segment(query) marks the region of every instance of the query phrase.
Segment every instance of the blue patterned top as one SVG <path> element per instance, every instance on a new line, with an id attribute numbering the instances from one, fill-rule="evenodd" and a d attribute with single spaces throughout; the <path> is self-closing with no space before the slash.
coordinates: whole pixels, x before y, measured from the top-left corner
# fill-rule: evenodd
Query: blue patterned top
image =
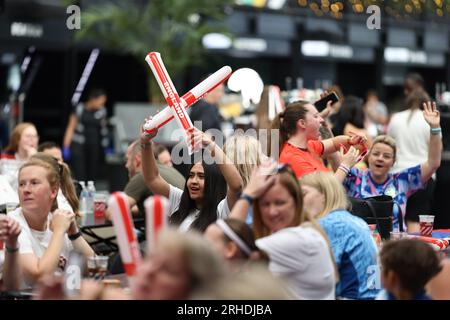
<path id="1" fill-rule="evenodd" d="M 340 280 L 336 287 L 336 296 L 351 299 L 375 299 L 380 290 L 373 284 L 380 281 L 373 281 L 373 271 L 378 270 L 377 261 L 377 249 L 369 228 L 365 221 L 345 210 L 338 209 L 331 212 L 319 220 L 319 223 L 326 233 L 330 241 L 331 248 L 339 271 Z"/>
<path id="2" fill-rule="evenodd" d="M 382 195 L 392 196 L 394 203 L 394 213 L 393 229 L 398 230 L 399 226 L 398 217 L 401 212 L 403 219 L 403 229 L 406 230 L 405 217 L 407 198 L 423 187 L 421 176 L 421 166 L 417 164 L 417 166 L 405 169 L 396 173 L 389 173 L 386 181 L 381 184 L 376 183 L 371 176 L 370 170 L 362 171 L 356 168 L 352 168 L 344 181 L 344 185 L 347 190 L 348 197 L 360 198 L 364 198 Z"/>

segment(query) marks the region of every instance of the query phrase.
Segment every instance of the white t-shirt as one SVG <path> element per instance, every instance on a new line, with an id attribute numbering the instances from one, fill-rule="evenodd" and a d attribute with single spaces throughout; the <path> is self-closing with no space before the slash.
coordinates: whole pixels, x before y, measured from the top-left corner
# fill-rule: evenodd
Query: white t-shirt
<path id="1" fill-rule="evenodd" d="M 171 215 L 178 210 L 181 199 L 183 192 L 184 191 L 171 185 L 170 186 L 169 198 L 170 206 L 169 214 Z M 199 208 L 191 211 L 187 217 L 183 220 L 179 227 L 180 231 L 184 232 L 188 231 L 192 223 L 198 218 L 200 212 Z M 223 219 L 227 218 L 230 213 L 230 209 L 228 207 L 227 201 L 227 197 L 220 201 L 217 207 L 217 219 Z"/>
<path id="2" fill-rule="evenodd" d="M 16 220 L 20 225 L 22 230 L 18 238 L 19 248 L 19 254 L 34 254 L 37 258 L 41 258 L 43 256 L 49 245 L 52 234 L 52 232 L 49 228 L 51 218 L 51 214 L 49 213 L 47 231 L 37 231 L 30 228 L 22 212 L 22 210 L 19 206 L 15 211 L 10 212 L 8 215 Z M 64 244 L 60 256 L 59 267 L 58 271 L 64 270 L 68 260 L 70 252 L 74 249 L 71 242 L 66 234 L 64 238 Z"/>
<path id="3" fill-rule="evenodd" d="M 421 110 L 414 111 L 409 122 L 408 119 L 411 114 L 410 109 L 394 114 L 391 119 L 388 129 L 388 135 L 395 139 L 397 148 L 397 152 L 396 161 L 391 171 L 393 172 L 397 172 L 407 168 L 414 167 L 427 161 L 430 137 L 430 127 L 426 121 L 425 121 Z"/>
<path id="4" fill-rule="evenodd" d="M 257 240 L 256 244 L 258 248 L 264 251 L 268 254 L 270 259 L 269 266 L 269 270 L 274 274 L 281 277 L 285 282 L 290 292 L 298 299 L 321 300 L 335 300 L 335 272 L 328 244 L 320 233 L 311 227 L 298 226 L 283 229 L 269 236 Z"/>
<path id="5" fill-rule="evenodd" d="M 73 213 L 73 209 L 67 199 L 62 192 L 61 188 L 60 190 L 59 188 L 57 196 L 57 200 L 58 208 L 61 209 L 66 210 Z"/>

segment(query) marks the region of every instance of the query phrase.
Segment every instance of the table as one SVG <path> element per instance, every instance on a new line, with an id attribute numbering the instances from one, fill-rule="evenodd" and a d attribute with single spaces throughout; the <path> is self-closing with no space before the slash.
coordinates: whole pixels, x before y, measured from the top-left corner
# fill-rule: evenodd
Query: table
<path id="1" fill-rule="evenodd" d="M 449 250 L 450 238 L 450 229 L 435 229 L 437 230 L 433 230 L 433 232 L 432 237 L 424 237 L 419 235 L 421 234 L 417 233 L 411 233 L 408 235 L 412 238 L 416 238 L 419 240 L 423 241 L 432 245 L 435 249 L 440 251 L 444 251 L 448 254 Z"/>
<path id="2" fill-rule="evenodd" d="M 97 229 L 103 228 L 112 227 L 113 225 L 111 221 L 105 218 L 98 218 L 93 214 L 87 214 L 79 218 L 78 222 L 80 227 L 80 231 L 85 234 L 94 239 L 94 241 L 89 243 L 92 246 L 102 244 L 106 245 L 111 251 L 118 251 L 118 245 L 113 241 L 116 239 L 116 235 L 105 237 L 94 231 Z M 145 234 L 144 227 L 145 227 L 144 218 L 133 218 L 133 221 L 137 229 Z"/>

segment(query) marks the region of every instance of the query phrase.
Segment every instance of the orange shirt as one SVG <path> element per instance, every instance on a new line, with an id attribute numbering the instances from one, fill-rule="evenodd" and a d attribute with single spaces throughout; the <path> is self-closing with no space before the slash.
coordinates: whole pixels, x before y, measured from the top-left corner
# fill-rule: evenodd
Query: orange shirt
<path id="1" fill-rule="evenodd" d="M 322 142 L 315 140 L 311 140 L 307 142 L 308 146 L 308 149 L 303 149 L 296 147 L 291 144 L 287 142 L 284 144 L 281 152 L 279 162 L 285 164 L 289 164 L 296 174 L 298 178 L 302 177 L 303 175 L 317 171 L 323 171 L 328 172 L 329 170 L 324 164 L 321 158 L 323 153 L 324 149 Z"/>

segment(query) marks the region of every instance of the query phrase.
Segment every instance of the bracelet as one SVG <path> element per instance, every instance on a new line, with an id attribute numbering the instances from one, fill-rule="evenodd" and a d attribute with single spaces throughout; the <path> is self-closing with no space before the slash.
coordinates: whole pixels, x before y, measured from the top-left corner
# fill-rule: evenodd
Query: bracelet
<path id="1" fill-rule="evenodd" d="M 249 196 L 249 195 L 242 192 L 240 195 L 239 199 L 243 199 L 247 201 L 251 207 L 253 205 L 253 201 L 254 201 L 253 197 Z"/>
<path id="2" fill-rule="evenodd" d="M 11 248 L 5 245 L 6 252 L 11 253 L 15 253 L 19 251 L 19 247 L 13 248 Z"/>
<path id="3" fill-rule="evenodd" d="M 437 127 L 439 128 L 432 128 L 430 129 L 430 133 L 433 135 L 437 135 L 441 133 L 442 131 L 441 127 Z"/>
<path id="4" fill-rule="evenodd" d="M 143 143 L 141 141 L 140 145 L 142 149 L 149 149 L 149 148 L 152 144 L 152 142 L 150 141 Z"/>
<path id="5" fill-rule="evenodd" d="M 345 172 L 345 173 L 347 176 L 350 171 L 350 169 L 343 165 L 341 165 L 337 168 L 340 169 L 344 172 Z"/>
<path id="6" fill-rule="evenodd" d="M 81 231 L 78 231 L 77 233 L 70 235 L 68 235 L 69 240 L 73 241 L 77 239 L 81 236 L 82 236 L 82 235 Z"/>

